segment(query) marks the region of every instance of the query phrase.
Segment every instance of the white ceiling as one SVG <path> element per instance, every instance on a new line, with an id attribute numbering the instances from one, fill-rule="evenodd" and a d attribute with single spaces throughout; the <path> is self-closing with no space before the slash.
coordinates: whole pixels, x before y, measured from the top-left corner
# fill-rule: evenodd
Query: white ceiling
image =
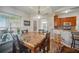
<path id="1" fill-rule="evenodd" d="M 54 13 L 56 14 L 60 14 L 61 12 L 66 10 L 69 9 L 75 8 L 77 6 L 40 6 L 40 14 L 43 15 L 50 15 Z M 38 13 L 38 6 L 12 6 L 12 7 L 24 12 L 25 13 L 28 15 L 37 15 Z"/>

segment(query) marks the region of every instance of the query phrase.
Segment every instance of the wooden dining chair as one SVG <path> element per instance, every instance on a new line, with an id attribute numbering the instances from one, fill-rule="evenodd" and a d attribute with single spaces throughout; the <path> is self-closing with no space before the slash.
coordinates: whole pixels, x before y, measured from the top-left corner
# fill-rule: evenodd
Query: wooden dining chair
<path id="1" fill-rule="evenodd" d="M 43 53 L 48 52 L 50 49 L 50 33 L 47 33 L 46 36 L 41 43 L 40 48 L 40 50 L 43 50 Z"/>
<path id="2" fill-rule="evenodd" d="M 55 36 L 57 37 L 53 39 L 53 48 L 55 53 L 61 53 L 62 49 L 63 46 L 61 42 L 62 40 L 61 36 L 59 35 L 57 36 Z"/>
<path id="3" fill-rule="evenodd" d="M 39 29 L 39 33 L 43 33 L 45 32 L 41 29 Z"/>
<path id="4" fill-rule="evenodd" d="M 79 50 L 74 48 L 68 47 L 64 45 L 62 48 L 61 54 L 62 53 L 79 53 Z"/>
<path id="5" fill-rule="evenodd" d="M 28 53 L 28 48 L 24 46 L 20 40 L 19 39 L 17 35 L 16 35 L 14 36 L 13 37 L 13 53 L 16 53 L 17 52 L 17 48 L 16 41 L 17 43 L 19 48 L 19 52 L 22 53 Z"/>

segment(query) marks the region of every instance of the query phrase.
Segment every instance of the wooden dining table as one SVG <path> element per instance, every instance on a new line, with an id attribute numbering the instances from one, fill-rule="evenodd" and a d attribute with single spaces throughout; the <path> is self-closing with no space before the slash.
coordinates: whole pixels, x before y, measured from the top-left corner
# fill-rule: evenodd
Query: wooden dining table
<path id="1" fill-rule="evenodd" d="M 45 34 L 40 33 L 36 32 L 30 32 L 23 34 L 21 37 L 21 41 L 22 41 L 24 46 L 25 46 L 29 49 L 30 49 L 32 53 L 35 53 L 37 49 L 38 48 L 45 37 Z"/>

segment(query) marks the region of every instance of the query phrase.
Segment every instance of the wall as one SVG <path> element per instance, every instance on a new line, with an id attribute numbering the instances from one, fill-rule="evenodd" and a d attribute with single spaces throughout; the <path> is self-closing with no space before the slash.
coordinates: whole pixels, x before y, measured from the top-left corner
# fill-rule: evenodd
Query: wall
<path id="1" fill-rule="evenodd" d="M 33 30 L 33 21 L 37 21 L 37 33 L 38 31 L 39 30 L 41 25 L 42 25 L 41 22 L 46 21 L 48 25 L 48 31 L 52 31 L 50 30 L 54 29 L 54 19 L 53 15 L 48 15 L 50 16 L 44 16 L 39 19 L 34 17 L 35 18 L 31 18 L 31 22 L 32 20 L 31 25 L 32 23 L 31 29 L 33 32 L 32 28 Z"/>
<path id="2" fill-rule="evenodd" d="M 23 12 L 12 7 L 7 7 L 3 6 L 5 7 L 0 7 L 0 13 L 4 13 L 6 15 L 10 15 L 8 16 L 15 15 L 21 17 L 18 21 L 16 18 L 16 22 L 19 22 L 15 25 L 13 24 L 12 26 L 16 27 L 17 26 L 21 28 L 21 30 L 27 29 L 32 27 L 30 26 L 24 26 L 23 21 L 25 20 L 29 20 L 30 19 L 27 14 Z M 15 23 L 15 21 L 10 19 L 11 24 L 12 23 Z M 33 31 L 31 30 L 29 29 L 29 31 Z M 32 25 L 32 24 L 31 23 L 31 25 Z"/>
<path id="3" fill-rule="evenodd" d="M 17 19 L 17 22 L 22 23 L 20 25 L 16 24 L 15 26 L 16 28 L 16 25 L 22 29 L 20 30 L 29 29 L 29 32 L 32 32 L 33 30 L 33 21 L 36 20 L 37 22 L 37 30 L 38 32 L 39 26 L 42 24 L 39 24 L 39 20 L 35 18 L 33 18 L 33 17 L 29 15 L 29 16 L 25 13 L 24 12 L 17 9 L 13 7 L 5 7 L 7 6 L 1 7 L 0 5 L 0 13 L 8 14 L 11 15 L 9 14 L 14 15 L 21 16 L 21 17 L 19 21 Z M 49 15 L 44 17 L 46 18 L 48 23 L 48 27 L 49 31 L 54 28 L 54 17 L 53 16 L 55 15 Z M 24 26 L 23 21 L 25 20 L 30 20 L 31 22 L 30 26 Z M 12 19 L 11 22 L 14 22 Z"/>

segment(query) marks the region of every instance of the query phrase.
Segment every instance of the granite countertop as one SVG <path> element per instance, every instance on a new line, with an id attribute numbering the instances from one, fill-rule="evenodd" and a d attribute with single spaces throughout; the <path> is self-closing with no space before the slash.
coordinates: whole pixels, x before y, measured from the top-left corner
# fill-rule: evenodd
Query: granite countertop
<path id="1" fill-rule="evenodd" d="M 69 47 L 71 47 L 72 40 L 72 36 L 71 31 L 63 30 L 54 30 L 53 34 L 54 32 L 54 36 L 59 35 L 61 36 L 62 40 L 62 42 L 61 43 Z M 76 48 L 79 48 L 79 45 L 75 45 Z M 78 40 L 76 43 L 79 44 Z"/>
<path id="2" fill-rule="evenodd" d="M 61 34 L 61 36 L 63 40 L 62 41 L 66 46 L 71 47 L 72 39 L 72 35 L 70 31 L 62 31 Z M 79 45 L 75 45 L 76 48 L 79 48 Z M 79 44 L 79 42 L 77 41 L 74 42 L 77 44 Z"/>

